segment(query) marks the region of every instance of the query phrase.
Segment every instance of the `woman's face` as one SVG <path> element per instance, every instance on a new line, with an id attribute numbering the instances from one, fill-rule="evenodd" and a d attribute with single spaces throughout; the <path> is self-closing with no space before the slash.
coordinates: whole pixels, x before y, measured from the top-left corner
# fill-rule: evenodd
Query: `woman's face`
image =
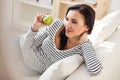
<path id="1" fill-rule="evenodd" d="M 86 23 L 85 25 L 85 20 L 84 16 L 77 11 L 78 10 L 70 10 L 67 15 L 64 21 L 65 30 L 65 34 L 68 38 L 79 37 L 80 37 L 80 35 L 84 32 L 88 30 Z"/>

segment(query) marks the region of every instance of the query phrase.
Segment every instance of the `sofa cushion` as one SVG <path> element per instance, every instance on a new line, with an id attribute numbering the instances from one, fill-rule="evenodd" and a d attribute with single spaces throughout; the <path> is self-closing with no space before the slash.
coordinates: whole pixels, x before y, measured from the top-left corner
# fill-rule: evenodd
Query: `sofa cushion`
<path id="1" fill-rule="evenodd" d="M 119 18 L 120 14 L 120 10 L 110 13 L 102 19 L 99 21 L 99 23 L 94 26 L 92 33 L 88 36 L 91 41 L 92 42 L 94 47 L 97 48 L 98 48 L 101 43 L 107 39 L 113 34 L 120 23 L 120 16 Z"/>
<path id="2" fill-rule="evenodd" d="M 106 55 L 103 55 L 107 53 L 104 51 L 106 49 L 104 47 L 104 50 L 102 49 L 101 52 L 105 52 L 101 54 L 101 57 L 105 58 L 104 59 L 103 63 L 102 61 L 104 67 L 101 74 L 99 76 L 91 77 L 90 78 L 92 79 L 86 79 L 87 80 L 120 80 L 120 75 L 119 77 L 120 72 L 119 67 L 120 69 L 120 61 L 119 63 L 120 59 L 120 53 L 119 55 L 120 51 L 120 42 L 119 41 L 115 43 L 117 44 L 115 45 L 113 50 L 110 52 L 108 53 L 110 54 L 105 57 L 104 56 Z M 117 38 L 118 36 L 120 41 L 120 37 L 118 33 L 116 36 Z M 75 77 L 76 77 L 77 76 L 72 76 Z M 82 79 L 82 80 L 86 80 L 84 79 Z M 75 78 L 73 79 L 76 80 Z M 109 50 L 111 50 L 110 48 Z M 119 32 L 120 34 L 120 31 Z"/>
<path id="3" fill-rule="evenodd" d="M 80 65 L 81 64 L 83 63 L 83 59 L 79 54 L 75 54 L 75 55 L 67 57 L 57 62 L 52 65 L 40 76 L 39 80 L 65 80 L 65 78 L 66 78 L 77 69 Z"/>

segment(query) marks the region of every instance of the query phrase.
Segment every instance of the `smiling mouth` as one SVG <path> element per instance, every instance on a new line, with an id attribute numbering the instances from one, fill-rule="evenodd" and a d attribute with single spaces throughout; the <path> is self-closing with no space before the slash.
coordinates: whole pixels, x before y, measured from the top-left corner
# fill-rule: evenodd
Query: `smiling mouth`
<path id="1" fill-rule="evenodd" d="M 72 32 L 71 30 L 66 29 L 66 31 L 67 33 Z"/>

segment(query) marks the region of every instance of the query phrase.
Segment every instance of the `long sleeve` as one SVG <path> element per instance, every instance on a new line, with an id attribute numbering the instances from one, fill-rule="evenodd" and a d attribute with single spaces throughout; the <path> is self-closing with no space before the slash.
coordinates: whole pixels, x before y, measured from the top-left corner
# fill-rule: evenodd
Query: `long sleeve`
<path id="1" fill-rule="evenodd" d="M 82 55 L 85 62 L 87 68 L 91 75 L 95 75 L 101 72 L 102 66 L 101 62 L 100 62 L 96 56 L 95 52 L 92 46 L 89 42 L 84 42 L 86 43 L 81 44 L 82 51 Z"/>
<path id="2" fill-rule="evenodd" d="M 42 29 L 38 32 L 33 32 L 30 28 L 29 31 L 27 33 L 21 36 L 20 43 L 22 45 L 20 45 L 22 52 L 23 57 L 25 64 L 31 68 L 32 69 L 36 71 L 43 72 L 44 69 L 45 71 L 45 66 L 43 62 L 41 61 L 42 57 L 40 55 L 40 51 L 39 53 L 37 49 L 39 49 L 39 50 L 41 49 L 36 47 L 39 45 L 41 46 L 42 42 L 46 37 L 47 36 L 46 31 L 46 27 Z"/>
<path id="3" fill-rule="evenodd" d="M 60 25 L 60 27 L 63 26 L 63 22 L 59 19 L 55 19 L 51 25 L 40 29 L 38 32 L 33 32 L 30 28 L 29 30 L 24 36 L 24 41 L 25 45 L 29 46 L 29 47 L 33 46 L 31 47 L 35 48 L 41 45 L 44 39 L 49 35 L 53 35 L 54 32 L 57 27 L 58 29 Z"/>
<path id="4" fill-rule="evenodd" d="M 43 40 L 47 37 L 47 27 L 43 27 L 45 28 L 39 29 L 41 30 L 37 32 L 33 32 L 30 28 L 29 31 L 25 34 L 22 36 L 24 37 L 23 42 L 24 46 L 31 47 L 35 48 L 36 47 L 42 44 Z"/>
<path id="5" fill-rule="evenodd" d="M 21 49 L 22 51 L 23 57 L 25 64 L 26 64 L 31 68 L 36 71 L 43 72 L 51 63 L 49 56 L 46 55 L 45 52 L 47 48 L 43 48 L 45 49 L 42 48 L 47 46 L 48 48 L 48 44 L 45 44 L 50 41 L 51 41 L 51 38 L 50 37 L 54 34 L 55 30 L 63 25 L 63 22 L 62 21 L 57 19 L 58 20 L 54 20 L 54 21 L 49 27 L 45 27 L 41 29 L 37 32 L 33 32 L 30 28 L 29 31 L 27 33 L 22 36 L 20 41 L 21 45 Z M 47 51 L 46 53 L 48 53 Z"/>

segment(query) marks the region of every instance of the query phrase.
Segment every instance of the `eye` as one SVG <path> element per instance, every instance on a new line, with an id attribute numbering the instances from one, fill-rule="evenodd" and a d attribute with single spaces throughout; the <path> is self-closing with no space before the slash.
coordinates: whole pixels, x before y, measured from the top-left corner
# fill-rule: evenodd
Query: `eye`
<path id="1" fill-rule="evenodd" d="M 76 21 L 72 21 L 72 23 L 76 24 L 77 22 Z"/>
<path id="2" fill-rule="evenodd" d="M 66 16 L 65 20 L 68 21 L 68 18 Z"/>

